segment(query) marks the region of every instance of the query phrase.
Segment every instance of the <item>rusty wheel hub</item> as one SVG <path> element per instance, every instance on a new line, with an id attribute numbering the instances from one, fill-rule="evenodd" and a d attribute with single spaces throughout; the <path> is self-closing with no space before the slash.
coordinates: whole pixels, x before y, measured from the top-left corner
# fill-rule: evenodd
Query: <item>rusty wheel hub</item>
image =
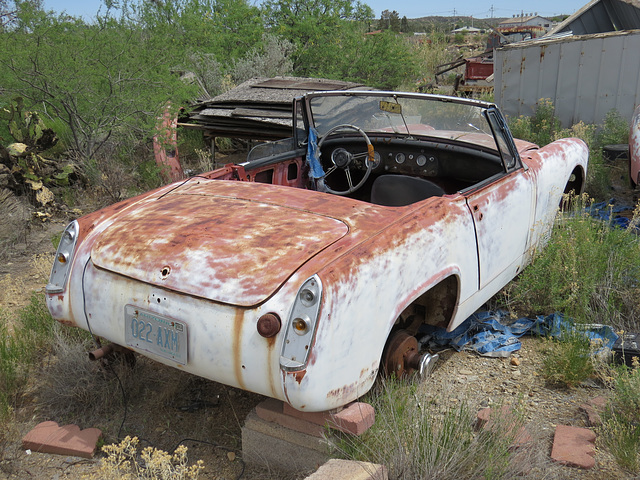
<path id="1" fill-rule="evenodd" d="M 399 330 L 392 334 L 389 343 L 383 356 L 383 366 L 385 373 L 389 375 L 394 374 L 398 377 L 403 377 L 409 375 L 419 368 L 422 357 L 419 352 L 417 339 L 410 335 L 404 330 Z"/>
<path id="2" fill-rule="evenodd" d="M 418 374 L 421 380 L 425 380 L 430 374 L 435 364 L 440 357 L 436 354 L 420 354 L 417 340 L 405 330 L 399 330 L 393 333 L 383 355 L 382 366 L 386 375 L 391 375 L 395 374 L 398 378 L 406 377 L 415 373 Z"/>

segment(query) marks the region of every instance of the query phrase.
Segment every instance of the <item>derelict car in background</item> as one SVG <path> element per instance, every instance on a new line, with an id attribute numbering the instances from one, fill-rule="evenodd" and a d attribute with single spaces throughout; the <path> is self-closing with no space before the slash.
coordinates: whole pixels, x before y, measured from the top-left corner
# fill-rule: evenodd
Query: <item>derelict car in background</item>
<path id="1" fill-rule="evenodd" d="M 341 406 L 367 393 L 380 369 L 401 374 L 423 369 L 431 357 L 418 353 L 415 334 L 422 323 L 454 329 L 523 269 L 550 229 L 564 191 L 581 192 L 586 174 L 588 151 L 581 139 L 563 139 L 542 147 L 513 139 L 496 105 L 467 99 L 408 93 L 351 91 L 308 94 L 294 101 L 293 137 L 255 147 L 245 163 L 221 168 L 113 205 L 72 222 L 64 232 L 46 291 L 48 309 L 56 319 L 161 362 L 222 383 L 286 401 L 300 411 L 323 411 Z"/>

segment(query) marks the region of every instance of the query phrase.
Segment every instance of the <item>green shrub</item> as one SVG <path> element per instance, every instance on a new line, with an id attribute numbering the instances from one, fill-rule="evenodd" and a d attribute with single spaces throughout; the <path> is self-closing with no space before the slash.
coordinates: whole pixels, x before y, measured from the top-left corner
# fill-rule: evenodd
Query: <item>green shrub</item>
<path id="1" fill-rule="evenodd" d="M 532 142 L 542 147 L 558 138 L 557 134 L 561 129 L 560 121 L 555 115 L 555 109 L 551 100 L 542 98 L 538 101 L 534 115 L 530 117 L 521 116 L 508 122 L 510 129 L 514 137 Z"/>
<path id="2" fill-rule="evenodd" d="M 47 311 L 42 295 L 33 294 L 29 305 L 20 312 L 17 318 L 13 318 L 6 312 L 0 312 L 0 421 L 5 422 L 13 408 L 18 394 L 27 382 L 28 377 L 37 361 L 47 352 L 51 345 L 55 323 Z"/>
<path id="3" fill-rule="evenodd" d="M 427 397 L 418 385 L 390 377 L 374 387 L 365 400 L 375 407 L 377 421 L 369 430 L 359 437 L 342 438 L 337 446 L 342 456 L 356 460 L 383 464 L 389 469 L 389 478 L 418 479 L 429 478 L 448 479 L 471 478 L 506 478 L 514 474 L 512 448 L 522 423 L 517 415 L 492 416 L 494 427 L 475 431 L 474 426 L 476 412 L 465 400 L 453 404 L 446 392 L 436 392 L 433 397 Z"/>
<path id="4" fill-rule="evenodd" d="M 603 146 L 613 144 L 627 144 L 629 139 L 629 134 L 630 126 L 627 120 L 622 117 L 616 109 L 611 109 L 606 115 L 602 126 L 595 138 L 596 141 L 594 147 L 595 147 L 601 150 Z"/>
<path id="5" fill-rule="evenodd" d="M 630 369 L 624 365 L 613 370 L 613 390 L 604 414 L 603 423 L 600 434 L 603 442 L 607 448 L 613 455 L 620 466 L 636 474 L 640 471 L 640 366 L 635 358 L 634 367 Z"/>
<path id="6" fill-rule="evenodd" d="M 633 330 L 638 327 L 637 320 L 640 309 L 640 286 L 638 279 L 640 272 L 640 246 L 635 235 L 629 230 L 613 228 L 606 222 L 592 218 L 586 209 L 593 205 L 587 195 L 570 199 L 572 206 L 570 211 L 558 217 L 546 248 L 535 255 L 533 261 L 514 282 L 508 285 L 504 291 L 510 307 L 524 314 L 547 314 L 559 311 L 580 323 L 599 323 L 611 325 L 616 329 Z"/>
<path id="7" fill-rule="evenodd" d="M 593 376 L 594 370 L 591 343 L 588 337 L 580 330 L 564 331 L 559 339 L 548 339 L 544 354 L 542 374 L 551 383 L 571 388 L 576 386 Z"/>

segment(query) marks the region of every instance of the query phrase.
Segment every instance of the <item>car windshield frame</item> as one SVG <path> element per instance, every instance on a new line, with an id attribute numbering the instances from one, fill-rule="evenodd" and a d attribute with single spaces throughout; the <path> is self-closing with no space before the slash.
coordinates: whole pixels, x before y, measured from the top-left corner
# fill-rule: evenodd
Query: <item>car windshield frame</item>
<path id="1" fill-rule="evenodd" d="M 306 104 L 310 122 L 320 138 L 333 127 L 344 124 L 355 125 L 371 136 L 381 136 L 388 135 L 410 137 L 426 137 L 433 140 L 467 144 L 500 153 L 500 149 L 487 115 L 488 110 L 496 108 L 494 104 L 475 100 L 427 94 L 378 91 L 339 91 L 314 93 L 306 95 Z"/>

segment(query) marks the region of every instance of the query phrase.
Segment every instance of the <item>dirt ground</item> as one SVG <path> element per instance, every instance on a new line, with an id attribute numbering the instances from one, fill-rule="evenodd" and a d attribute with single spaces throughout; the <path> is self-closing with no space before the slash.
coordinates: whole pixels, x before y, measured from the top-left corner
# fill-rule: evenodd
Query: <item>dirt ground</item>
<path id="1" fill-rule="evenodd" d="M 284 479 L 281 473 L 245 466 L 242 460 L 241 427 L 245 417 L 263 397 L 199 378 L 138 356 L 134 367 L 116 358 L 106 366 L 88 360 L 86 349 L 62 342 L 63 346 L 52 357 L 43 359 L 43 369 L 34 373 L 28 391 L 19 401 L 11 433 L 13 440 L 0 454 L 0 479 L 63 479 L 102 478 L 99 469 L 102 453 L 92 459 L 25 452 L 21 447 L 21 438 L 38 423 L 51 419 L 62 425 L 74 423 L 83 428 L 96 427 L 103 431 L 106 443 L 113 443 L 127 435 L 139 437 L 141 447 L 150 446 L 171 452 L 181 443 L 187 446 L 190 461 L 203 460 L 205 469 L 199 477 L 207 479 Z M 449 401 L 455 403 L 465 398 L 478 408 L 495 404 L 517 404 L 521 406 L 541 457 L 549 458 L 555 425 L 586 426 L 586 416 L 578 407 L 590 398 L 606 394 L 606 390 L 594 382 L 574 390 L 559 390 L 549 387 L 539 374 L 542 360 L 540 339 L 525 338 L 515 366 L 507 359 L 480 357 L 470 353 L 449 351 L 443 352 L 432 376 L 422 387 L 435 392 L 453 384 L 456 388 Z M 12 312 L 27 304 L 33 292 L 43 293 L 54 251 L 51 239 L 63 229 L 69 218 L 52 218 L 45 221 L 35 220 L 5 254 L 5 262 L 0 263 L 0 309 Z M 619 470 L 611 456 L 597 444 L 594 470 L 584 471 L 543 461 L 537 464 L 524 478 L 585 479 L 635 478 Z M 636 194 L 617 187 L 611 193 L 625 201 L 633 201 Z"/>

